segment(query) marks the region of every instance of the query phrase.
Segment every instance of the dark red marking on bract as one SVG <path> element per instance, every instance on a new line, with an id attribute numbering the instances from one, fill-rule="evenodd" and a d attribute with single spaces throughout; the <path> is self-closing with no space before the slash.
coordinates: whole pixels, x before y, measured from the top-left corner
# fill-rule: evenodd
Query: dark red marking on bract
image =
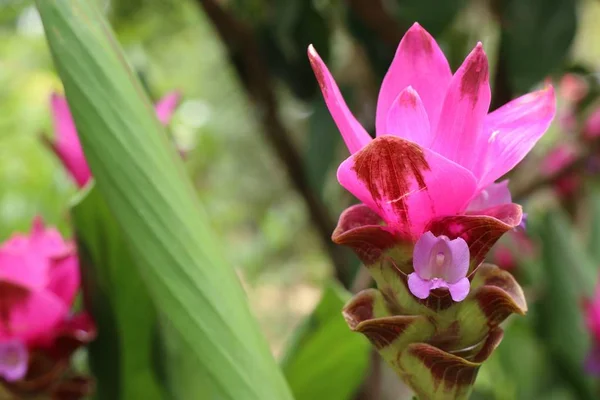
<path id="1" fill-rule="evenodd" d="M 482 285 L 475 290 L 474 295 L 482 311 L 487 316 L 489 327 L 495 327 L 507 318 L 512 312 L 523 316 L 527 311 L 527 303 L 522 289 L 510 273 L 492 265 L 484 264 L 478 271 L 473 280 L 474 285 L 482 281 Z"/>
<path id="2" fill-rule="evenodd" d="M 509 316 L 514 313 L 517 314 L 524 315 L 526 310 L 519 306 L 511 296 L 506 291 L 494 286 L 483 286 L 476 292 L 475 297 L 482 311 L 486 315 L 488 322 L 488 326 L 494 327 L 500 324 Z"/>
<path id="3" fill-rule="evenodd" d="M 397 338 L 403 334 L 408 327 L 421 317 L 417 316 L 392 316 L 390 317 L 378 318 L 365 321 L 357 326 L 356 331 L 363 333 L 377 349 L 381 349 L 392 344 Z"/>
<path id="4" fill-rule="evenodd" d="M 504 331 L 500 328 L 497 328 L 491 331 L 490 331 L 485 343 L 477 355 L 474 357 L 473 362 L 482 363 L 487 360 L 498 346 L 502 340 L 504 335 Z"/>
<path id="5" fill-rule="evenodd" d="M 408 90 L 400 96 L 398 100 L 399 104 L 414 109 L 417 107 L 417 99 L 415 93 L 412 91 Z"/>
<path id="6" fill-rule="evenodd" d="M 342 313 L 350 329 L 355 330 L 358 325 L 362 322 L 373 318 L 373 311 L 374 299 L 378 294 L 376 289 L 366 289 L 355 295 L 344 307 Z"/>
<path id="7" fill-rule="evenodd" d="M 406 199 L 405 195 L 411 190 L 411 186 L 415 181 L 419 190 L 427 190 L 423 172 L 430 170 L 423 151 L 418 145 L 395 136 L 387 135 L 375 139 L 354 155 L 354 162 L 353 169 L 358 177 L 366 186 L 375 202 L 379 207 L 384 202 L 392 201 L 392 209 L 405 227 L 397 227 L 403 231 L 407 231 L 410 224 Z"/>
<path id="8" fill-rule="evenodd" d="M 507 204 L 495 207 L 479 212 L 483 215 L 461 215 L 437 218 L 430 223 L 425 230 L 430 231 L 437 236 L 443 235 L 447 236 L 451 239 L 455 239 L 459 237 L 466 241 L 469 247 L 471 262 L 469 273 L 473 272 L 478 265 L 482 262 L 491 248 L 502 235 L 518 226 L 522 218 L 522 210 L 520 206 L 516 204 Z"/>
<path id="9" fill-rule="evenodd" d="M 409 354 L 417 358 L 422 364 L 428 368 L 435 382 L 435 391 L 437 391 L 440 384 L 448 391 L 455 390 L 457 386 L 469 386 L 473 384 L 478 371 L 479 365 L 470 362 L 460 357 L 455 356 L 436 347 L 422 343 L 418 343 L 409 345 L 407 350 Z"/>
<path id="10" fill-rule="evenodd" d="M 479 96 L 480 87 L 489 81 L 489 67 L 487 58 L 481 44 L 479 44 L 468 58 L 460 84 L 461 97 L 469 96 L 472 100 L 473 108 L 477 103 Z"/>
<path id="11" fill-rule="evenodd" d="M 9 335 L 13 331 L 13 327 L 11 325 L 11 314 L 15 309 L 20 307 L 26 302 L 29 295 L 29 290 L 21 286 L 4 281 L 0 282 L 0 324 L 2 325 L 0 329 Z"/>
<path id="12" fill-rule="evenodd" d="M 372 265 L 378 261 L 386 250 L 394 246 L 399 242 L 397 237 L 379 224 L 382 222 L 380 217 L 366 206 L 361 204 L 353 206 L 347 209 L 341 214 L 336 228 L 332 236 L 332 240 L 337 244 L 344 245 L 352 248 L 364 264 L 368 266 Z"/>
<path id="13" fill-rule="evenodd" d="M 91 342 L 96 338 L 97 332 L 94 322 L 89 314 L 83 312 L 76 315 L 62 324 L 52 346 L 47 350 L 50 355 L 57 360 L 70 357 L 76 349 Z"/>
<path id="14" fill-rule="evenodd" d="M 429 296 L 425 299 L 417 299 L 418 302 L 435 311 L 441 311 L 445 310 L 449 308 L 456 303 L 452 299 L 449 290 L 445 288 L 439 288 L 431 291 Z"/>

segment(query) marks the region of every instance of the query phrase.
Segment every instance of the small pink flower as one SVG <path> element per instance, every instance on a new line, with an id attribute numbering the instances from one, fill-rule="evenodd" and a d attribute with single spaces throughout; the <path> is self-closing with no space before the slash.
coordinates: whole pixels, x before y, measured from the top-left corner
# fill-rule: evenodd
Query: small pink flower
<path id="1" fill-rule="evenodd" d="M 430 232 L 425 232 L 416 243 L 413 255 L 413 262 L 414 272 L 408 275 L 408 286 L 412 294 L 421 299 L 426 299 L 432 290 L 440 288 L 447 288 L 453 300 L 459 302 L 465 299 L 470 289 L 470 284 L 466 275 L 469 268 L 470 258 L 468 245 L 463 239 L 459 238 L 452 240 L 445 236 L 437 237 Z"/>
<path id="2" fill-rule="evenodd" d="M 53 93 L 51 97 L 51 104 L 55 135 L 55 140 L 51 145 L 52 149 L 60 159 L 64 166 L 80 188 L 86 185 L 92 176 L 83 152 L 72 116 L 65 98 L 57 93 Z M 163 125 L 167 125 L 180 99 L 180 94 L 177 92 L 172 92 L 164 97 L 156 104 L 155 109 L 159 120 Z"/>
<path id="3" fill-rule="evenodd" d="M 555 114 L 555 94 L 551 86 L 539 91 L 525 95 L 488 114 L 490 102 L 489 67 L 481 42 L 472 51 L 458 70 L 453 74 L 443 53 L 433 38 L 419 24 L 414 24 L 402 39 L 390 68 L 382 83 L 376 111 L 376 139 L 372 139 L 348 109 L 331 74 L 313 47 L 309 47 L 308 55 L 329 110 L 352 156 L 342 163 L 338 170 L 338 181 L 348 190 L 380 216 L 392 230 L 416 239 L 422 235 L 426 226 L 433 218 L 462 214 L 478 207 L 482 191 L 495 192 L 490 186 L 522 160 L 548 128 Z"/>
<path id="4" fill-rule="evenodd" d="M 577 153 L 572 147 L 565 145 L 559 145 L 551 150 L 544 159 L 541 165 L 542 173 L 547 176 L 550 176 L 560 171 L 574 161 L 577 157 Z M 574 174 L 570 174 L 558 180 L 554 185 L 554 189 L 559 196 L 568 196 L 576 192 L 580 185 L 580 180 L 578 176 Z"/>
<path id="5" fill-rule="evenodd" d="M 15 234 L 0 246 L 0 306 L 2 310 L 2 322 L 0 326 L 0 374 L 6 379 L 20 379 L 24 374 L 22 363 L 26 363 L 28 349 L 51 346 L 56 337 L 64 333 L 64 325 L 69 319 L 70 308 L 80 285 L 79 266 L 74 244 L 64 240 L 57 230 L 45 227 L 41 218 L 35 218 L 30 235 Z"/>

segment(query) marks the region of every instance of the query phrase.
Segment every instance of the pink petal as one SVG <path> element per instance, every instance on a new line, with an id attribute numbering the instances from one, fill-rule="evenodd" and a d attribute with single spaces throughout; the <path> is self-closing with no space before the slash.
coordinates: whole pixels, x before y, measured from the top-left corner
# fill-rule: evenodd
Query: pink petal
<path id="1" fill-rule="evenodd" d="M 33 220 L 32 228 L 29 240 L 29 244 L 31 247 L 31 251 L 36 252 L 50 258 L 64 257 L 75 250 L 73 244 L 66 242 L 56 228 L 46 228 L 42 218 L 38 216 Z"/>
<path id="2" fill-rule="evenodd" d="M 472 173 L 432 151 L 400 138 L 390 135 L 376 138 L 362 150 L 344 161 L 338 169 L 338 179 L 341 185 L 382 217 L 391 228 L 402 234 L 407 234 L 415 238 L 421 236 L 424 227 L 431 219 L 440 216 L 453 215 L 464 211 L 475 190 L 476 183 Z"/>
<path id="3" fill-rule="evenodd" d="M 388 113 L 387 128 L 386 134 L 395 135 L 414 142 L 423 147 L 429 147 L 431 139 L 429 121 L 428 117 L 422 102 L 418 94 L 413 88 L 409 86 L 401 92 L 393 103 Z"/>
<path id="4" fill-rule="evenodd" d="M 470 254 L 469 247 L 466 241 L 461 238 L 450 240 L 444 237 L 444 241 L 450 251 L 450 257 L 446 257 L 448 262 L 444 264 L 444 268 L 443 272 L 439 277 L 441 278 L 449 284 L 454 284 L 460 282 L 466 275 L 468 271 L 470 262 Z"/>
<path id="5" fill-rule="evenodd" d="M 389 126 L 388 114 L 392 105 L 400 92 L 411 85 L 421 98 L 429 119 L 432 132 L 435 132 L 438 122 L 443 99 L 451 79 L 452 75 L 449 65 L 443 53 L 431 35 L 416 22 L 406 33 L 400 42 L 393 61 L 382 83 L 377 104 L 376 123 L 376 129 L 377 135 L 389 134 L 393 127 Z"/>
<path id="6" fill-rule="evenodd" d="M 478 195 L 472 200 L 467 209 L 467 211 L 476 211 L 483 210 L 500 205 L 512 203 L 512 197 L 508 185 L 508 179 L 497 183 L 492 183 L 482 189 Z"/>
<path id="7" fill-rule="evenodd" d="M 32 252 L 25 242 L 19 249 L 12 245 L 10 248 L 0 248 L 0 282 L 7 282 L 34 290 L 41 290 L 47 284 L 50 265 L 48 259 L 41 254 Z"/>
<path id="8" fill-rule="evenodd" d="M 28 345 L 40 345 L 47 344 L 53 340 L 56 334 L 56 329 L 67 316 L 69 311 L 65 304 L 52 293 L 41 290 L 31 291 L 24 288 L 6 283 L 2 283 L 0 290 L 0 308 L 2 312 L 2 319 L 0 319 L 0 341 L 14 338 L 18 338 Z"/>
<path id="9" fill-rule="evenodd" d="M 181 96 L 179 92 L 175 91 L 168 94 L 163 97 L 156 103 L 155 108 L 159 121 L 164 125 L 168 124 L 179 102 Z"/>
<path id="10" fill-rule="evenodd" d="M 351 113 L 346 104 L 333 77 L 320 57 L 311 44 L 308 49 L 308 56 L 312 67 L 320 87 L 327 106 L 351 154 L 357 152 L 371 141 L 371 137 Z"/>
<path id="11" fill-rule="evenodd" d="M 25 377 L 28 368 L 29 358 L 27 347 L 20 340 L 11 340 L 6 342 L 0 343 L 0 376 L 4 378 L 7 382 L 12 382 L 20 380 Z"/>
<path id="12" fill-rule="evenodd" d="M 452 299 L 456 302 L 460 302 L 466 298 L 470 290 L 470 283 L 469 279 L 465 277 L 461 279 L 456 283 L 448 284 L 448 288 L 450 292 Z"/>
<path id="13" fill-rule="evenodd" d="M 429 280 L 435 277 L 433 266 L 431 262 L 431 251 L 438 241 L 438 238 L 429 231 L 423 234 L 416 242 L 413 252 L 413 268 L 419 277 Z"/>
<path id="14" fill-rule="evenodd" d="M 491 96 L 489 81 L 489 70 L 487 57 L 481 44 L 480 42 L 467 57 L 454 76 L 446 93 L 441 113 L 440 119 L 431 148 L 438 153 L 472 171 L 481 160 L 480 143 L 487 139 L 482 136 L 483 124 L 489 108 Z"/>
<path id="15" fill-rule="evenodd" d="M 57 155 L 67 170 L 76 182 L 79 187 L 83 187 L 91 179 L 91 173 L 87 164 L 78 136 L 75 125 L 68 106 L 66 99 L 54 92 L 51 97 L 51 104 L 55 135 L 55 141 L 51 148 Z"/>
<path id="16" fill-rule="evenodd" d="M 484 163 L 480 165 L 481 171 L 475 174 L 481 177 L 479 187 L 485 187 L 509 171 L 523 159 L 547 130 L 555 114 L 556 109 L 554 89 L 550 85 L 545 89 L 527 94 L 508 103 L 486 117 L 484 130 L 487 138 L 487 151 Z"/>
<path id="17" fill-rule="evenodd" d="M 429 296 L 431 288 L 431 281 L 425 280 L 420 278 L 415 272 L 408 275 L 408 285 L 409 289 L 414 296 L 420 299 L 425 299 Z"/>
<path id="18" fill-rule="evenodd" d="M 53 262 L 52 269 L 51 267 L 49 281 L 47 286 L 47 290 L 53 293 L 69 307 L 71 306 L 79 289 L 80 283 L 80 275 L 78 258 L 76 254 L 73 254 L 62 259 Z"/>

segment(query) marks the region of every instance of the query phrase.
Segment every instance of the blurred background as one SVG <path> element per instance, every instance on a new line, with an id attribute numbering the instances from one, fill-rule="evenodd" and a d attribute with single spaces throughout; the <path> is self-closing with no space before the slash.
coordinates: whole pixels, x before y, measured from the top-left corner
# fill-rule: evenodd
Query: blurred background
<path id="1" fill-rule="evenodd" d="M 552 81 L 559 95 L 559 110 L 552 128 L 528 158 L 510 176 L 513 199 L 522 204 L 529 215 L 527 232 L 506 235 L 491 254 L 491 260 L 514 273 L 526 290 L 530 306 L 528 317 L 509 320 L 503 344 L 481 371 L 474 399 L 580 399 L 600 397 L 594 377 L 584 371 L 584 364 L 593 347 L 593 336 L 586 329 L 583 303 L 593 295 L 600 258 L 600 141 L 600 120 L 594 118 L 600 92 L 600 0 L 109 0 L 96 0 L 108 17 L 133 67 L 153 100 L 175 89 L 183 95 L 168 130 L 184 154 L 186 166 L 231 262 L 237 267 L 252 306 L 275 355 L 284 363 L 298 326 L 311 329 L 306 322 L 325 289 L 335 281 L 352 292 L 370 285 L 356 258 L 346 249 L 334 246 L 329 240 L 339 213 L 354 201 L 337 183 L 334 170 L 349 155 L 326 108 L 305 54 L 311 42 L 328 64 L 355 115 L 373 133 L 377 90 L 403 34 L 416 20 L 436 37 L 455 70 L 477 42 L 482 42 L 490 60 L 494 109 L 515 97 Z M 33 217 L 39 214 L 69 236 L 68 207 L 77 188 L 43 139 L 53 138 L 49 98 L 53 91 L 63 91 L 43 36 L 43 28 L 33 4 L 27 0 L 0 0 L 0 237 L 5 240 L 12 232 L 28 230 Z M 355 381 L 340 399 L 393 399 L 401 390 L 376 358 L 365 354 L 347 361 L 360 363 Z M 324 341 L 319 354 L 328 358 L 331 342 Z"/>

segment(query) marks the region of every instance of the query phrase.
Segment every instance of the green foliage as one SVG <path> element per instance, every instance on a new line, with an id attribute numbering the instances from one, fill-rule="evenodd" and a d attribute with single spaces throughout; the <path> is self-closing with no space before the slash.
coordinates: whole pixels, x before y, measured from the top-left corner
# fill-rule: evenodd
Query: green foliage
<path id="1" fill-rule="evenodd" d="M 84 294 L 86 302 L 92 313 L 98 329 L 98 338 L 90 345 L 89 356 L 91 366 L 98 383 L 97 399 L 129 399 L 139 397 L 150 400 L 163 398 L 156 373 L 153 369 L 154 359 L 153 352 L 158 326 L 155 309 L 124 240 L 123 235 L 108 207 L 96 189 L 92 187 L 81 195 L 72 212 L 74 227 L 78 242 L 78 252 L 84 280 Z"/>
<path id="2" fill-rule="evenodd" d="M 370 345 L 366 339 L 350 331 L 342 317 L 341 310 L 344 304 L 349 299 L 350 295 L 336 284 L 330 284 L 325 287 L 321 300 L 313 311 L 296 330 L 283 358 L 281 365 L 288 382 L 296 400 L 309 400 L 318 399 L 341 400 L 350 399 L 361 384 L 369 363 Z"/>
<path id="3" fill-rule="evenodd" d="M 210 397 L 237 399 L 287 399 L 291 395 L 248 309 L 245 296 L 233 271 L 224 259 L 189 182 L 185 177 L 178 155 L 170 148 L 166 135 L 155 117 L 151 104 L 133 78 L 109 29 L 98 12 L 85 0 L 37 1 L 55 63 L 60 74 L 88 161 L 96 179 L 98 189 L 119 225 L 140 273 L 152 298 L 157 299 L 156 305 L 162 324 L 167 324 L 185 344 L 190 359 L 203 368 L 195 373 L 207 376 L 205 391 Z"/>
<path id="4" fill-rule="evenodd" d="M 591 381 L 583 371 L 583 361 L 590 347 L 586 337 L 581 309 L 582 291 L 582 280 L 576 278 L 577 270 L 588 262 L 585 253 L 577 250 L 572 230 L 564 215 L 556 211 L 546 215 L 545 220 L 541 228 L 540 235 L 542 242 L 542 255 L 546 276 L 546 284 L 543 298 L 538 301 L 538 335 L 546 340 L 549 352 L 553 358 L 557 369 L 560 376 L 571 385 L 572 389 L 579 399 L 592 399 L 596 398 Z"/>
<path id="5" fill-rule="evenodd" d="M 563 67 L 576 31 L 576 0 L 510 0 L 500 2 L 500 11 L 502 24 L 501 37 L 500 62 L 506 65 L 509 81 L 515 93 L 523 93 L 552 73 L 558 72 Z"/>

